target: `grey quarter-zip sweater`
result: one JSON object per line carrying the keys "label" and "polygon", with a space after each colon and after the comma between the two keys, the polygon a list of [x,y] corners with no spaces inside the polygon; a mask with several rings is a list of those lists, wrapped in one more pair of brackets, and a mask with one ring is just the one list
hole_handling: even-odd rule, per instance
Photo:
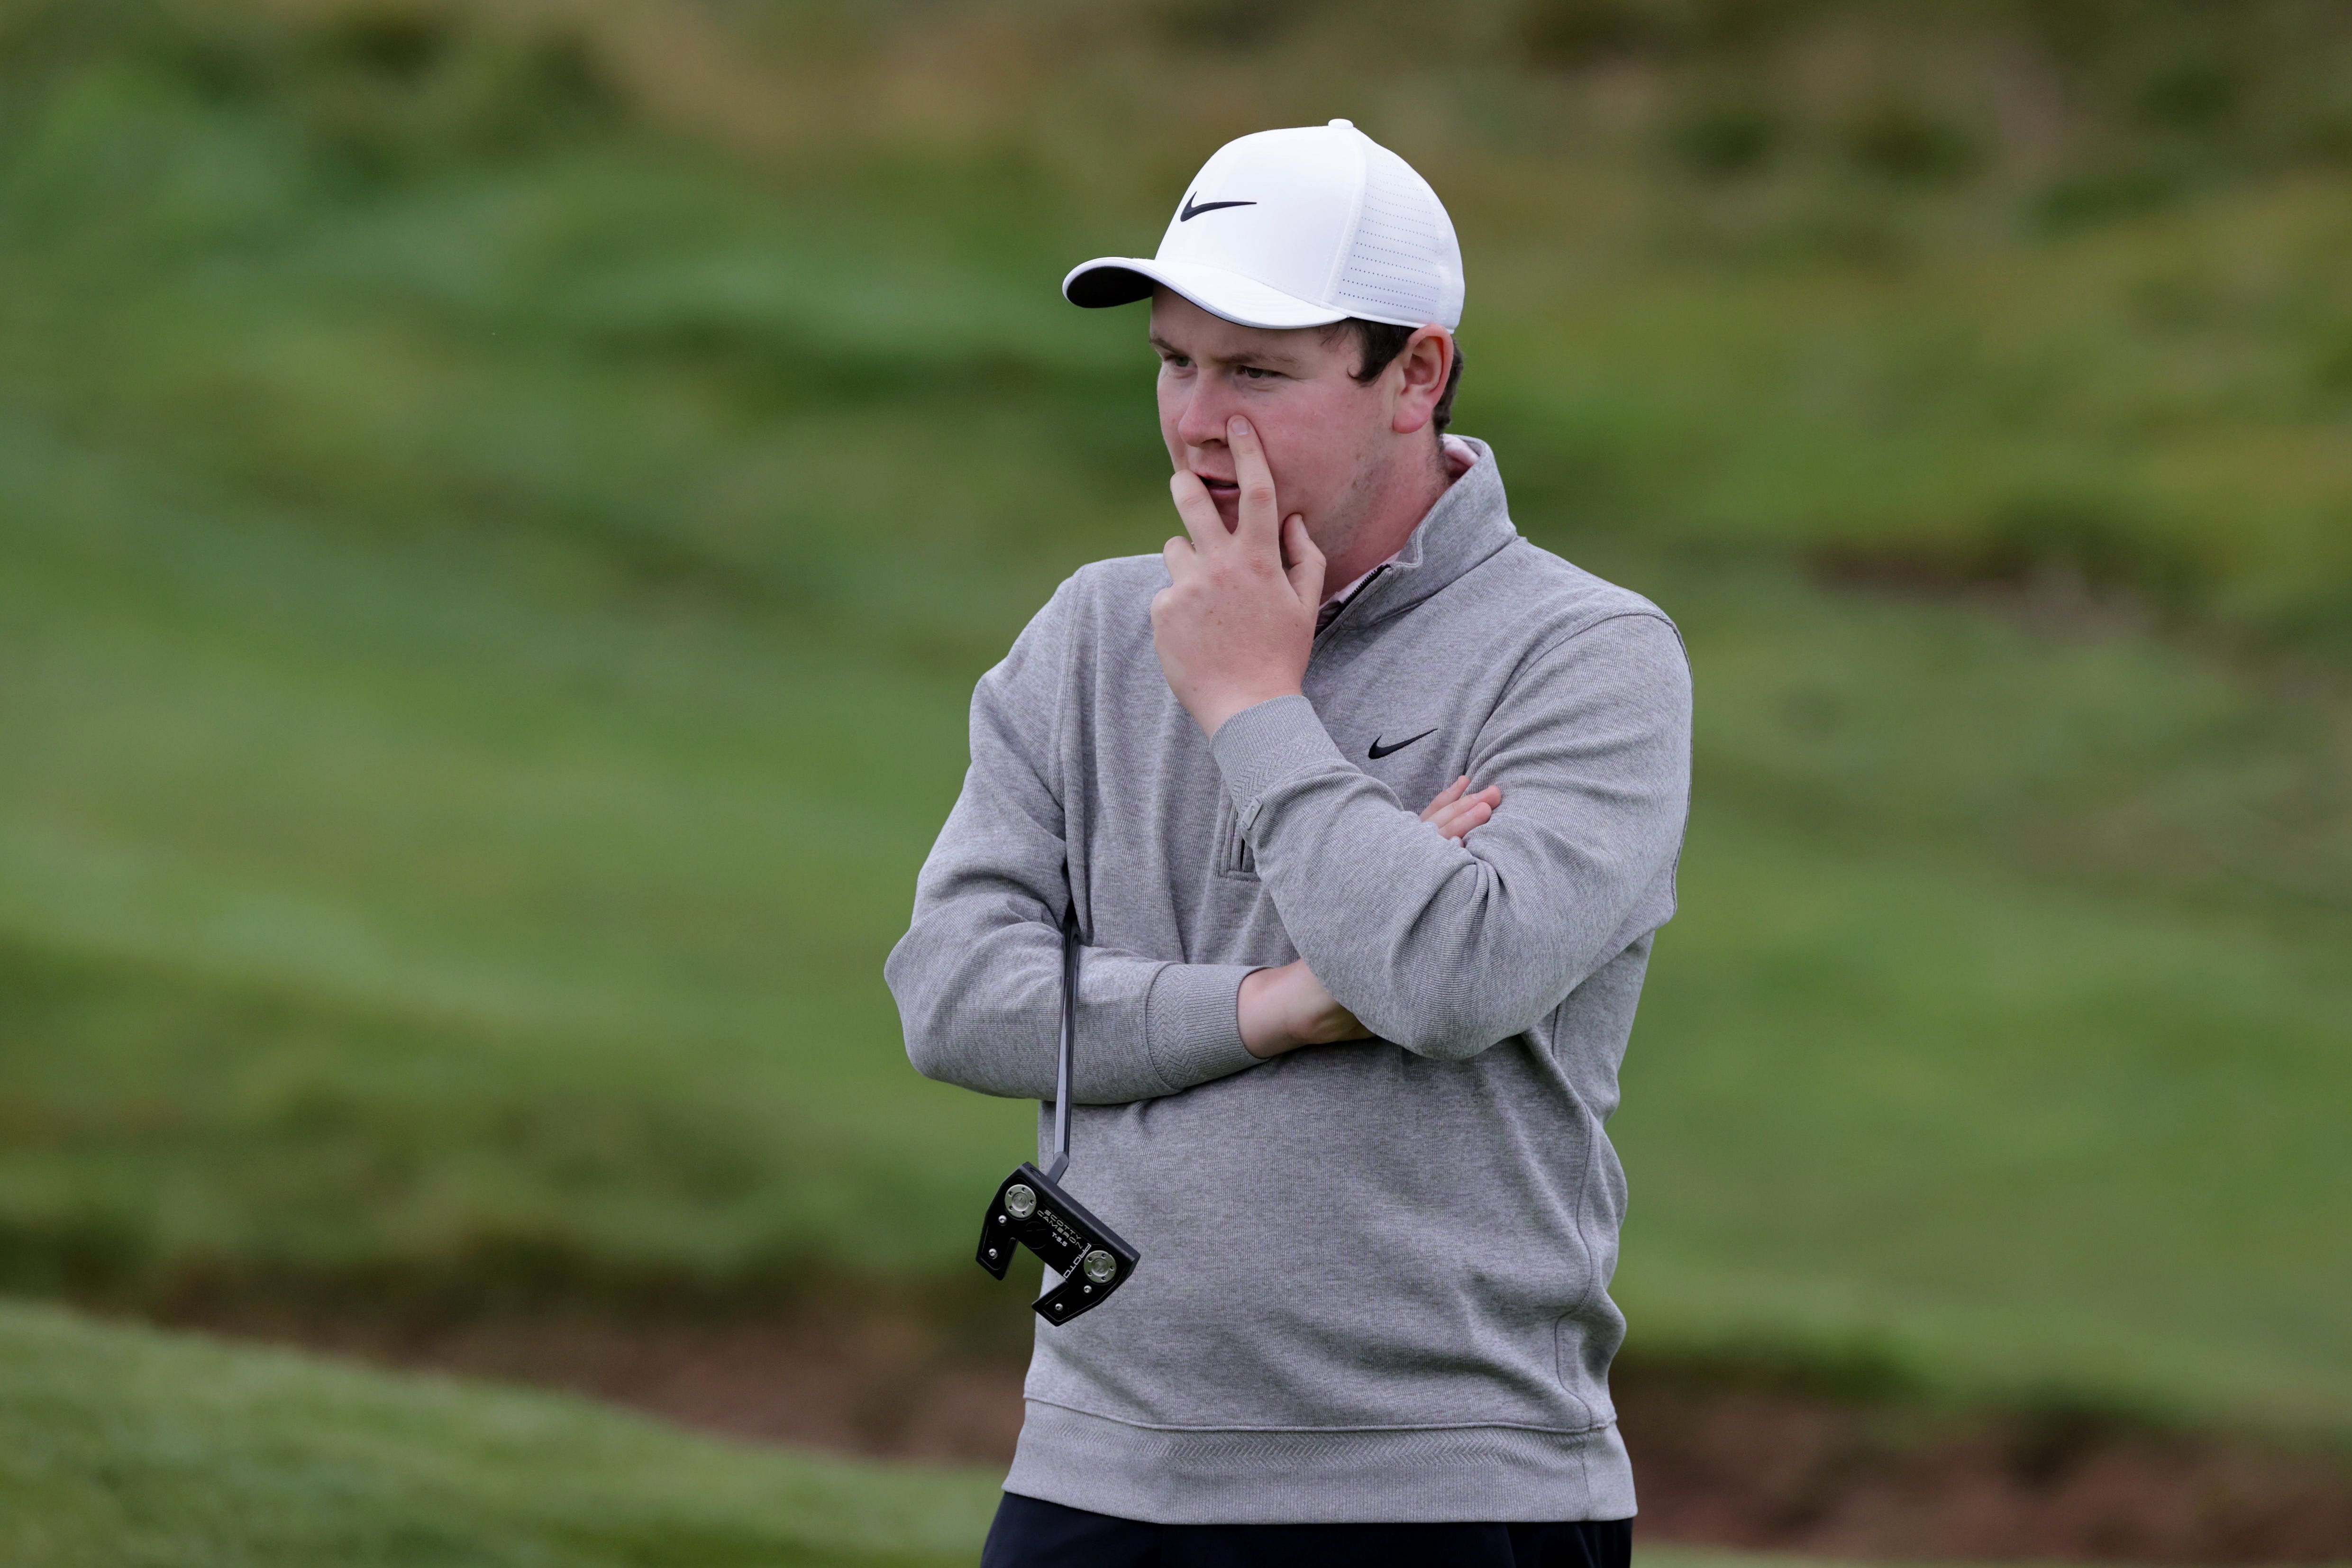
{"label": "grey quarter-zip sweater", "polygon": [[[995,1095],[1050,1099],[1057,1053],[1061,919],[1073,906],[1083,943],[1068,1189],[1143,1255],[1117,1298],[1071,1324],[1038,1327],[1011,1492],[1153,1522],[1561,1521],[1630,1517],[1635,1498],[1606,1382],[1624,1322],[1608,1296],[1626,1188],[1604,1130],[1655,930],[1669,918],[1687,804],[1690,681],[1679,635],[1661,610],[1519,537],[1490,450],[1470,442],[1474,458],[1391,562],[1316,637],[1302,694],[1249,707],[1206,738],[1170,690],[1154,651],[1148,605],[1169,578],[1158,554],[1093,563],[1067,579],[974,691],[964,787],[918,880],[911,926],[886,964],[913,1062],[926,1076]],[[1242,1043],[1236,994],[1247,973],[1299,957],[1376,1037],[1258,1060]],[[1494,818],[1457,845],[1418,819],[1420,807],[1461,773],[1504,791]]]}

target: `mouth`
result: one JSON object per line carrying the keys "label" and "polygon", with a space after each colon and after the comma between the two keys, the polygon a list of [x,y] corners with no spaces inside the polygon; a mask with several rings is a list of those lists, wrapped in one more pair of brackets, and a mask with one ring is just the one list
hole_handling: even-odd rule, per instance
{"label": "mouth", "polygon": [[1236,480],[1218,478],[1202,474],[1195,474],[1213,500],[1221,500],[1238,498],[1238,484]]}

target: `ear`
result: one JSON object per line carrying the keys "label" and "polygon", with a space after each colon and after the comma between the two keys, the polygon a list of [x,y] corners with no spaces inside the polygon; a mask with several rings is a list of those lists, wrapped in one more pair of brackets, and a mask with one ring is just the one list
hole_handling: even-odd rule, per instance
{"label": "ear", "polygon": [[1402,436],[1416,433],[1428,426],[1451,373],[1454,351],[1452,334],[1442,327],[1432,325],[1420,328],[1411,337],[1391,367],[1402,374],[1392,415],[1391,429]]}

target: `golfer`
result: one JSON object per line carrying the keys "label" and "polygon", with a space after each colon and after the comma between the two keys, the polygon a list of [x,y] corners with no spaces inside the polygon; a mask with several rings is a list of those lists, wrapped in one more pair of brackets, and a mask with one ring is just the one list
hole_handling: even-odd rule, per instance
{"label": "golfer", "polygon": [[1626,1187],[1604,1130],[1655,930],[1670,917],[1686,806],[1690,687],[1679,635],[1660,610],[1518,536],[1492,449],[1444,432],[1461,371],[1462,260],[1449,217],[1428,184],[1397,155],[1338,121],[1244,136],[1219,150],[1186,189],[1154,258],[1088,261],[1062,288],[1081,307],[1146,302],[1178,536],[1158,553],[1093,563],[1066,579],[974,692],[965,784],[919,879],[911,925],[887,963],[913,1064],[927,1076],[992,1095],[1050,1099],[1055,1085],[1063,918],[1073,910],[1081,942],[1070,1192],[1141,1250],[1139,1270],[1100,1310],[1036,1333],[1023,1431],[982,1562],[991,1568],[1236,1564],[1623,1568],[1635,1494],[1605,1380],[1624,1324],[1608,1295]]}

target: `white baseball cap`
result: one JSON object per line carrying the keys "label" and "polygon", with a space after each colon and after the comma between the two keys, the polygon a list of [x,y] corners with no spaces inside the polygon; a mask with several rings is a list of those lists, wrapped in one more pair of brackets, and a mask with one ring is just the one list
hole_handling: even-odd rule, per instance
{"label": "white baseball cap", "polygon": [[1212,156],[1187,191],[1153,258],[1102,258],[1081,264],[1063,279],[1065,298],[1082,307],[1110,307],[1146,299],[1159,283],[1223,319],[1251,327],[1289,329],[1327,324],[1353,317],[1402,326],[1457,328],[1465,296],[1460,250],[1451,220],[1432,188],[1405,161],[1340,118],[1322,127],[1269,130],[1233,140]]}

